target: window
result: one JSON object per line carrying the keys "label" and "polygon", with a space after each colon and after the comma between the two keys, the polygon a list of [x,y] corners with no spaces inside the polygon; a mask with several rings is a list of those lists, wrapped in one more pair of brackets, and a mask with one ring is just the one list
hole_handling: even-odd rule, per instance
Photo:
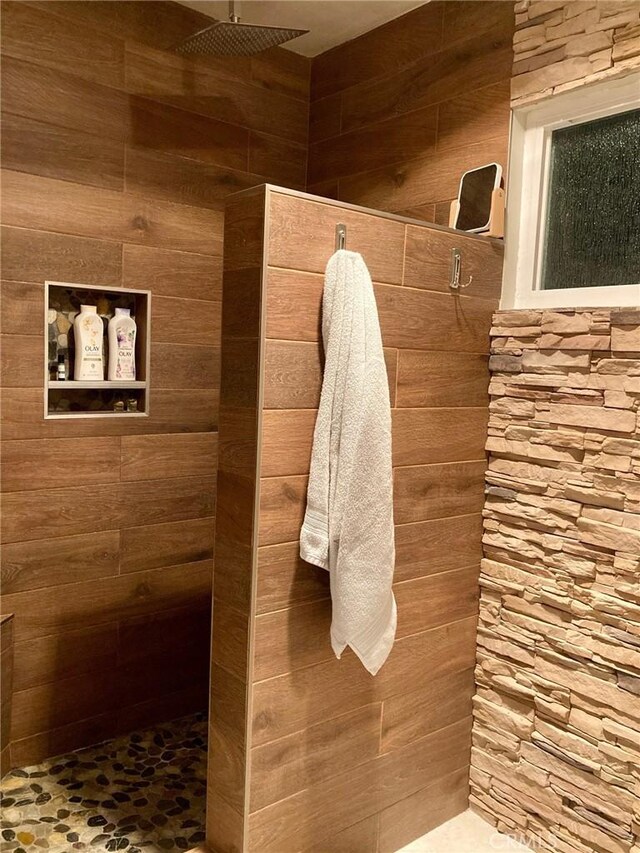
{"label": "window", "polygon": [[508,187],[504,285],[501,308],[621,306],[640,305],[640,75],[634,74],[627,77],[577,89],[513,111]]}

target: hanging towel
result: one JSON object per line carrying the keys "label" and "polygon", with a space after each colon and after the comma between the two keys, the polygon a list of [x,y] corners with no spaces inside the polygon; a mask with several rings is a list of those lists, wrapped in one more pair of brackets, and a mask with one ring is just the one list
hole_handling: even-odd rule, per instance
{"label": "hanging towel", "polygon": [[300,537],[300,554],[305,561],[329,570],[332,602],[331,644],[338,659],[349,645],[370,673],[375,674],[386,660],[395,638],[397,616],[392,587],[395,553],[394,541],[391,442],[391,417],[388,382],[374,292],[369,272],[360,254],[340,249],[329,260],[325,275],[322,328],[325,356],[325,369],[313,442],[306,511]]}

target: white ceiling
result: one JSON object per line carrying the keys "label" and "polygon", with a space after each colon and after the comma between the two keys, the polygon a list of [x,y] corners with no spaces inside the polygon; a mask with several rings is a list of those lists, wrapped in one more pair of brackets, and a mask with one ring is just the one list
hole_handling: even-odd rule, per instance
{"label": "white ceiling", "polygon": [[[379,26],[423,4],[428,0],[240,0],[236,0],[235,11],[243,22],[311,30],[306,34],[282,46],[303,55],[313,57]],[[226,20],[228,16],[228,0],[178,0],[184,5],[220,20]]]}

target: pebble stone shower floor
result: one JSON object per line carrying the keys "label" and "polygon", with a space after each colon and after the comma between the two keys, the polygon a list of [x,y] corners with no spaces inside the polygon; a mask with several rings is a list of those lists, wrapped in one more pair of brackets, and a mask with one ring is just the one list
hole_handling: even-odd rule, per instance
{"label": "pebble stone shower floor", "polygon": [[14,770],[6,775],[0,784],[2,812],[0,850],[4,853],[32,853],[45,850],[54,853],[70,853],[76,851],[126,851],[136,853],[189,850],[204,840],[207,740],[207,722],[205,714],[197,714],[51,759],[41,764]]}

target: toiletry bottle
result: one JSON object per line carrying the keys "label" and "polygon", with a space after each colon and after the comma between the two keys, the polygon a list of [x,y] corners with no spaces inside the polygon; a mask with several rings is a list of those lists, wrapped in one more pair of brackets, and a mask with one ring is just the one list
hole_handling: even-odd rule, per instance
{"label": "toiletry bottle", "polygon": [[109,381],[118,380],[135,380],[136,376],[135,354],[136,322],[130,315],[130,309],[116,308],[114,317],[109,321],[108,330],[109,350],[108,377]]}
{"label": "toiletry bottle", "polygon": [[74,323],[75,349],[75,361],[74,380],[95,380],[100,381],[104,380],[103,359],[103,324],[94,305],[81,305],[81,312],[76,317]]}
{"label": "toiletry bottle", "polygon": [[65,358],[64,353],[58,353],[57,366],[56,380],[61,381],[66,380],[66,373]]}

